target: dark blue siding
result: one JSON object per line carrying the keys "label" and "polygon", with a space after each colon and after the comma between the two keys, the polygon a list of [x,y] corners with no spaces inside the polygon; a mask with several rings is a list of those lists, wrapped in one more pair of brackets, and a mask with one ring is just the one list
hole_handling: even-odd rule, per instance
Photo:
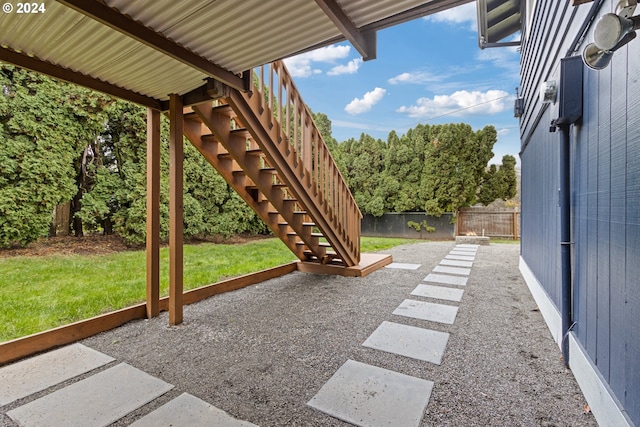
{"label": "dark blue siding", "polygon": [[[556,306],[560,308],[560,289],[554,285],[560,280],[559,245],[559,217],[558,194],[559,171],[557,134],[550,134],[547,127],[540,127],[536,132],[531,143],[522,154],[522,187],[521,191],[522,213],[522,228],[521,247],[522,255]],[[549,123],[550,119],[542,121]]]}
{"label": "dark blue siding", "polygon": [[[611,129],[610,152],[611,167],[610,194],[610,250],[609,254],[610,275],[609,292],[610,306],[610,338],[609,381],[613,390],[625,391],[625,383],[626,367],[624,362],[625,354],[625,317],[627,316],[625,304],[626,292],[626,203],[625,199],[627,171],[626,165],[627,155],[627,82],[625,78],[613,78],[611,88]],[[614,57],[612,69],[619,70],[627,70],[627,58],[625,54]]]}
{"label": "dark blue siding", "polygon": [[[640,426],[640,276],[640,37],[616,52],[610,66],[602,71],[584,70],[584,117],[571,129],[572,163],[572,220],[573,312],[576,336],[623,408],[634,423]],[[589,6],[574,7],[568,2],[538,0],[531,31],[523,46],[522,79],[526,110],[521,122],[522,150],[522,256],[556,306],[560,308],[560,263],[558,189],[558,155],[559,135],[547,130],[555,108],[541,105],[536,92],[543,81],[558,78],[559,61],[584,20]],[[600,14],[614,11],[616,1],[606,1]],[[591,29],[579,52],[593,37]]]}
{"label": "dark blue siding", "polygon": [[598,120],[597,163],[596,175],[597,185],[596,210],[597,256],[597,315],[596,344],[596,363],[605,379],[609,381],[609,362],[610,314],[609,265],[610,191],[611,187],[610,164],[610,145],[611,125],[610,121],[611,111],[611,66],[601,71],[595,73],[598,77]]}
{"label": "dark blue siding", "polygon": [[640,425],[640,277],[640,115],[638,111],[640,104],[640,44],[636,39],[634,47],[630,47],[627,53],[628,62],[627,114],[626,175],[626,279],[626,295],[624,308],[625,316],[623,330],[616,332],[623,335],[625,343],[625,364],[627,368],[625,375],[625,382],[624,405],[629,414],[636,424]]}

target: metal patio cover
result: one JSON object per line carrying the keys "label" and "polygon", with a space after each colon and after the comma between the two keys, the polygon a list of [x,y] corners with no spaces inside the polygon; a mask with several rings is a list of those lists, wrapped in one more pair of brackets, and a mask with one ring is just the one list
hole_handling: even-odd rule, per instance
{"label": "metal patio cover", "polygon": [[[167,110],[169,94],[182,95],[186,105],[206,99],[211,92],[212,81],[217,80],[235,88],[246,89],[248,82],[246,70],[308,50],[348,40],[366,60],[376,57],[376,31],[381,29],[467,3],[473,0],[105,0],[47,0],[44,12],[26,14],[0,12],[0,60],[88,87],[159,110]],[[425,48],[432,41],[425,40]]]}

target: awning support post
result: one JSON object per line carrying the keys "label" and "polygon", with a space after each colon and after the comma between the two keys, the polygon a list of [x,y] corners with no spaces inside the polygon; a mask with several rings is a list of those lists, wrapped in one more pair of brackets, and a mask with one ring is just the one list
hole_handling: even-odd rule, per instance
{"label": "awning support post", "polygon": [[183,134],[183,109],[182,100],[179,95],[173,94],[170,97],[170,108],[169,112],[170,124],[170,194],[169,213],[170,217],[169,232],[170,270],[169,291],[169,325],[177,325],[183,322],[183,202],[183,163],[184,157]]}
{"label": "awning support post", "polygon": [[160,121],[160,112],[148,107],[147,114],[147,170],[146,241],[146,306],[147,318],[157,317],[159,313],[159,306],[160,270],[159,264],[160,234]]}

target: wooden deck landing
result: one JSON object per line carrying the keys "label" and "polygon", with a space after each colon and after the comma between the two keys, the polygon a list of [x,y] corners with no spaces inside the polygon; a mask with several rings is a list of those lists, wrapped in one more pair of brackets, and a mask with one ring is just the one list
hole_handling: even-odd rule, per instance
{"label": "wooden deck landing", "polygon": [[330,274],[351,277],[364,277],[373,272],[391,263],[393,256],[385,254],[378,254],[362,253],[359,265],[349,267],[345,267],[334,265],[322,265],[317,263],[301,261],[297,263],[297,270],[303,272],[317,274]]}

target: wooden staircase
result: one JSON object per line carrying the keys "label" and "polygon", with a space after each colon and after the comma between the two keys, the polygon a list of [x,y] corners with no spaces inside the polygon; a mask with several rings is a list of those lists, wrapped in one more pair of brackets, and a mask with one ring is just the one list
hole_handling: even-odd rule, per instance
{"label": "wooden staircase", "polygon": [[357,266],[360,261],[360,223],[362,215],[346,183],[283,63],[277,62],[259,68],[253,75],[253,90],[246,93],[230,88],[225,88],[224,98],[184,109],[184,134],[208,161],[270,228],[301,261],[347,267]]}

